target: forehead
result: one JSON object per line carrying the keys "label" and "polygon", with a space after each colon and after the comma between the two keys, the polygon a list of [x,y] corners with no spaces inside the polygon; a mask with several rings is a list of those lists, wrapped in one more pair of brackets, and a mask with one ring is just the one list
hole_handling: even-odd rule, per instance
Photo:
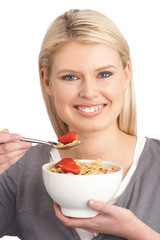
{"label": "forehead", "polygon": [[87,43],[73,42],[69,42],[63,46],[59,49],[57,51],[54,55],[52,63],[52,67],[55,68],[71,68],[92,67],[101,67],[101,65],[115,65],[119,66],[122,65],[121,57],[120,57],[119,53],[112,48],[104,44],[94,43]]}

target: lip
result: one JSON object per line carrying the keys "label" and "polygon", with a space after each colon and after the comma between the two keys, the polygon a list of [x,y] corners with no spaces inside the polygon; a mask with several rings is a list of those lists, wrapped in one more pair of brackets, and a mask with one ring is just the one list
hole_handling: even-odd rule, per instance
{"label": "lip", "polygon": [[83,116],[88,117],[93,117],[98,115],[106,108],[107,104],[105,103],[94,104],[90,104],[84,103],[85,104],[80,104],[74,105],[74,109],[80,114]]}

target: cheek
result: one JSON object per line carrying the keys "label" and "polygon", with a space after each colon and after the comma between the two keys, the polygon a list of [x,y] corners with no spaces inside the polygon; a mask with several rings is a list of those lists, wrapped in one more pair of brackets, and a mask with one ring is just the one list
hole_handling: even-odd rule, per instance
{"label": "cheek", "polygon": [[107,98],[108,95],[108,99],[112,102],[118,101],[117,100],[122,98],[123,96],[123,87],[121,83],[122,82],[117,82],[115,83],[114,83],[107,87],[107,90],[105,92]]}
{"label": "cheek", "polygon": [[68,97],[65,93],[65,91],[63,95],[63,91],[57,91],[54,95],[55,103],[58,105],[62,105],[68,102]]}
{"label": "cheek", "polygon": [[53,95],[55,99],[56,104],[59,105],[59,104],[64,105],[72,105],[72,103],[75,99],[77,96],[78,92],[77,88],[70,84],[66,84],[62,82],[63,83],[56,83],[56,81],[53,85]]}
{"label": "cheek", "polygon": [[56,104],[59,105],[57,104],[62,104],[66,102],[68,97],[68,95],[66,89],[63,85],[55,84],[53,86],[53,94],[55,101]]}
{"label": "cheek", "polygon": [[58,93],[58,91],[54,96],[54,100],[55,106],[57,113],[62,120],[63,121],[65,121],[64,117],[66,114],[66,105],[67,101],[66,103],[66,97],[62,94],[61,96],[61,91],[59,95]]}
{"label": "cheek", "polygon": [[121,83],[122,82],[119,82],[114,84],[108,88],[107,95],[108,93],[108,100],[110,101],[111,113],[112,117],[116,120],[119,115],[122,109],[123,103],[123,87]]}
{"label": "cheek", "polygon": [[58,86],[57,88],[56,85],[53,92],[55,105],[57,112],[60,117],[61,118],[63,119],[65,115],[69,112],[69,110],[72,106],[73,94],[72,90],[69,91],[68,89],[63,86],[62,87]]}

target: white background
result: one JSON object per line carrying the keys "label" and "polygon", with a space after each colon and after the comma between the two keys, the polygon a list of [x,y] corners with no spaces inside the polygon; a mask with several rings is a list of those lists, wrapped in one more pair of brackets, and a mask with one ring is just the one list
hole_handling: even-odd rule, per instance
{"label": "white background", "polygon": [[[22,135],[28,137],[38,138],[46,140],[57,140],[48,118],[43,101],[40,88],[38,70],[38,55],[43,37],[52,20],[65,11],[71,8],[87,9],[92,9],[97,10],[105,14],[115,22],[127,40],[130,46],[134,74],[137,104],[138,126],[138,135],[160,138],[160,130],[159,126],[160,118],[159,110],[160,96],[160,13],[159,0],[137,0],[132,1],[124,0],[87,0],[73,1],[69,0],[65,1],[43,0],[0,0],[0,130],[7,128],[12,132],[20,133]],[[2,239],[10,239],[8,236]]]}

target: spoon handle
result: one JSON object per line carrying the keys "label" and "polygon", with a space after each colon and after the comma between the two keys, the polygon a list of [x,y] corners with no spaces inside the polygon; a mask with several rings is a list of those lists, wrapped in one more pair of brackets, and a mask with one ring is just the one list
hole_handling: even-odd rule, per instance
{"label": "spoon handle", "polygon": [[49,142],[41,140],[29,138],[23,137],[22,136],[20,140],[23,141],[25,141],[34,143],[47,144],[52,146],[53,147],[54,143],[56,146],[56,143],[53,142],[52,144]]}

